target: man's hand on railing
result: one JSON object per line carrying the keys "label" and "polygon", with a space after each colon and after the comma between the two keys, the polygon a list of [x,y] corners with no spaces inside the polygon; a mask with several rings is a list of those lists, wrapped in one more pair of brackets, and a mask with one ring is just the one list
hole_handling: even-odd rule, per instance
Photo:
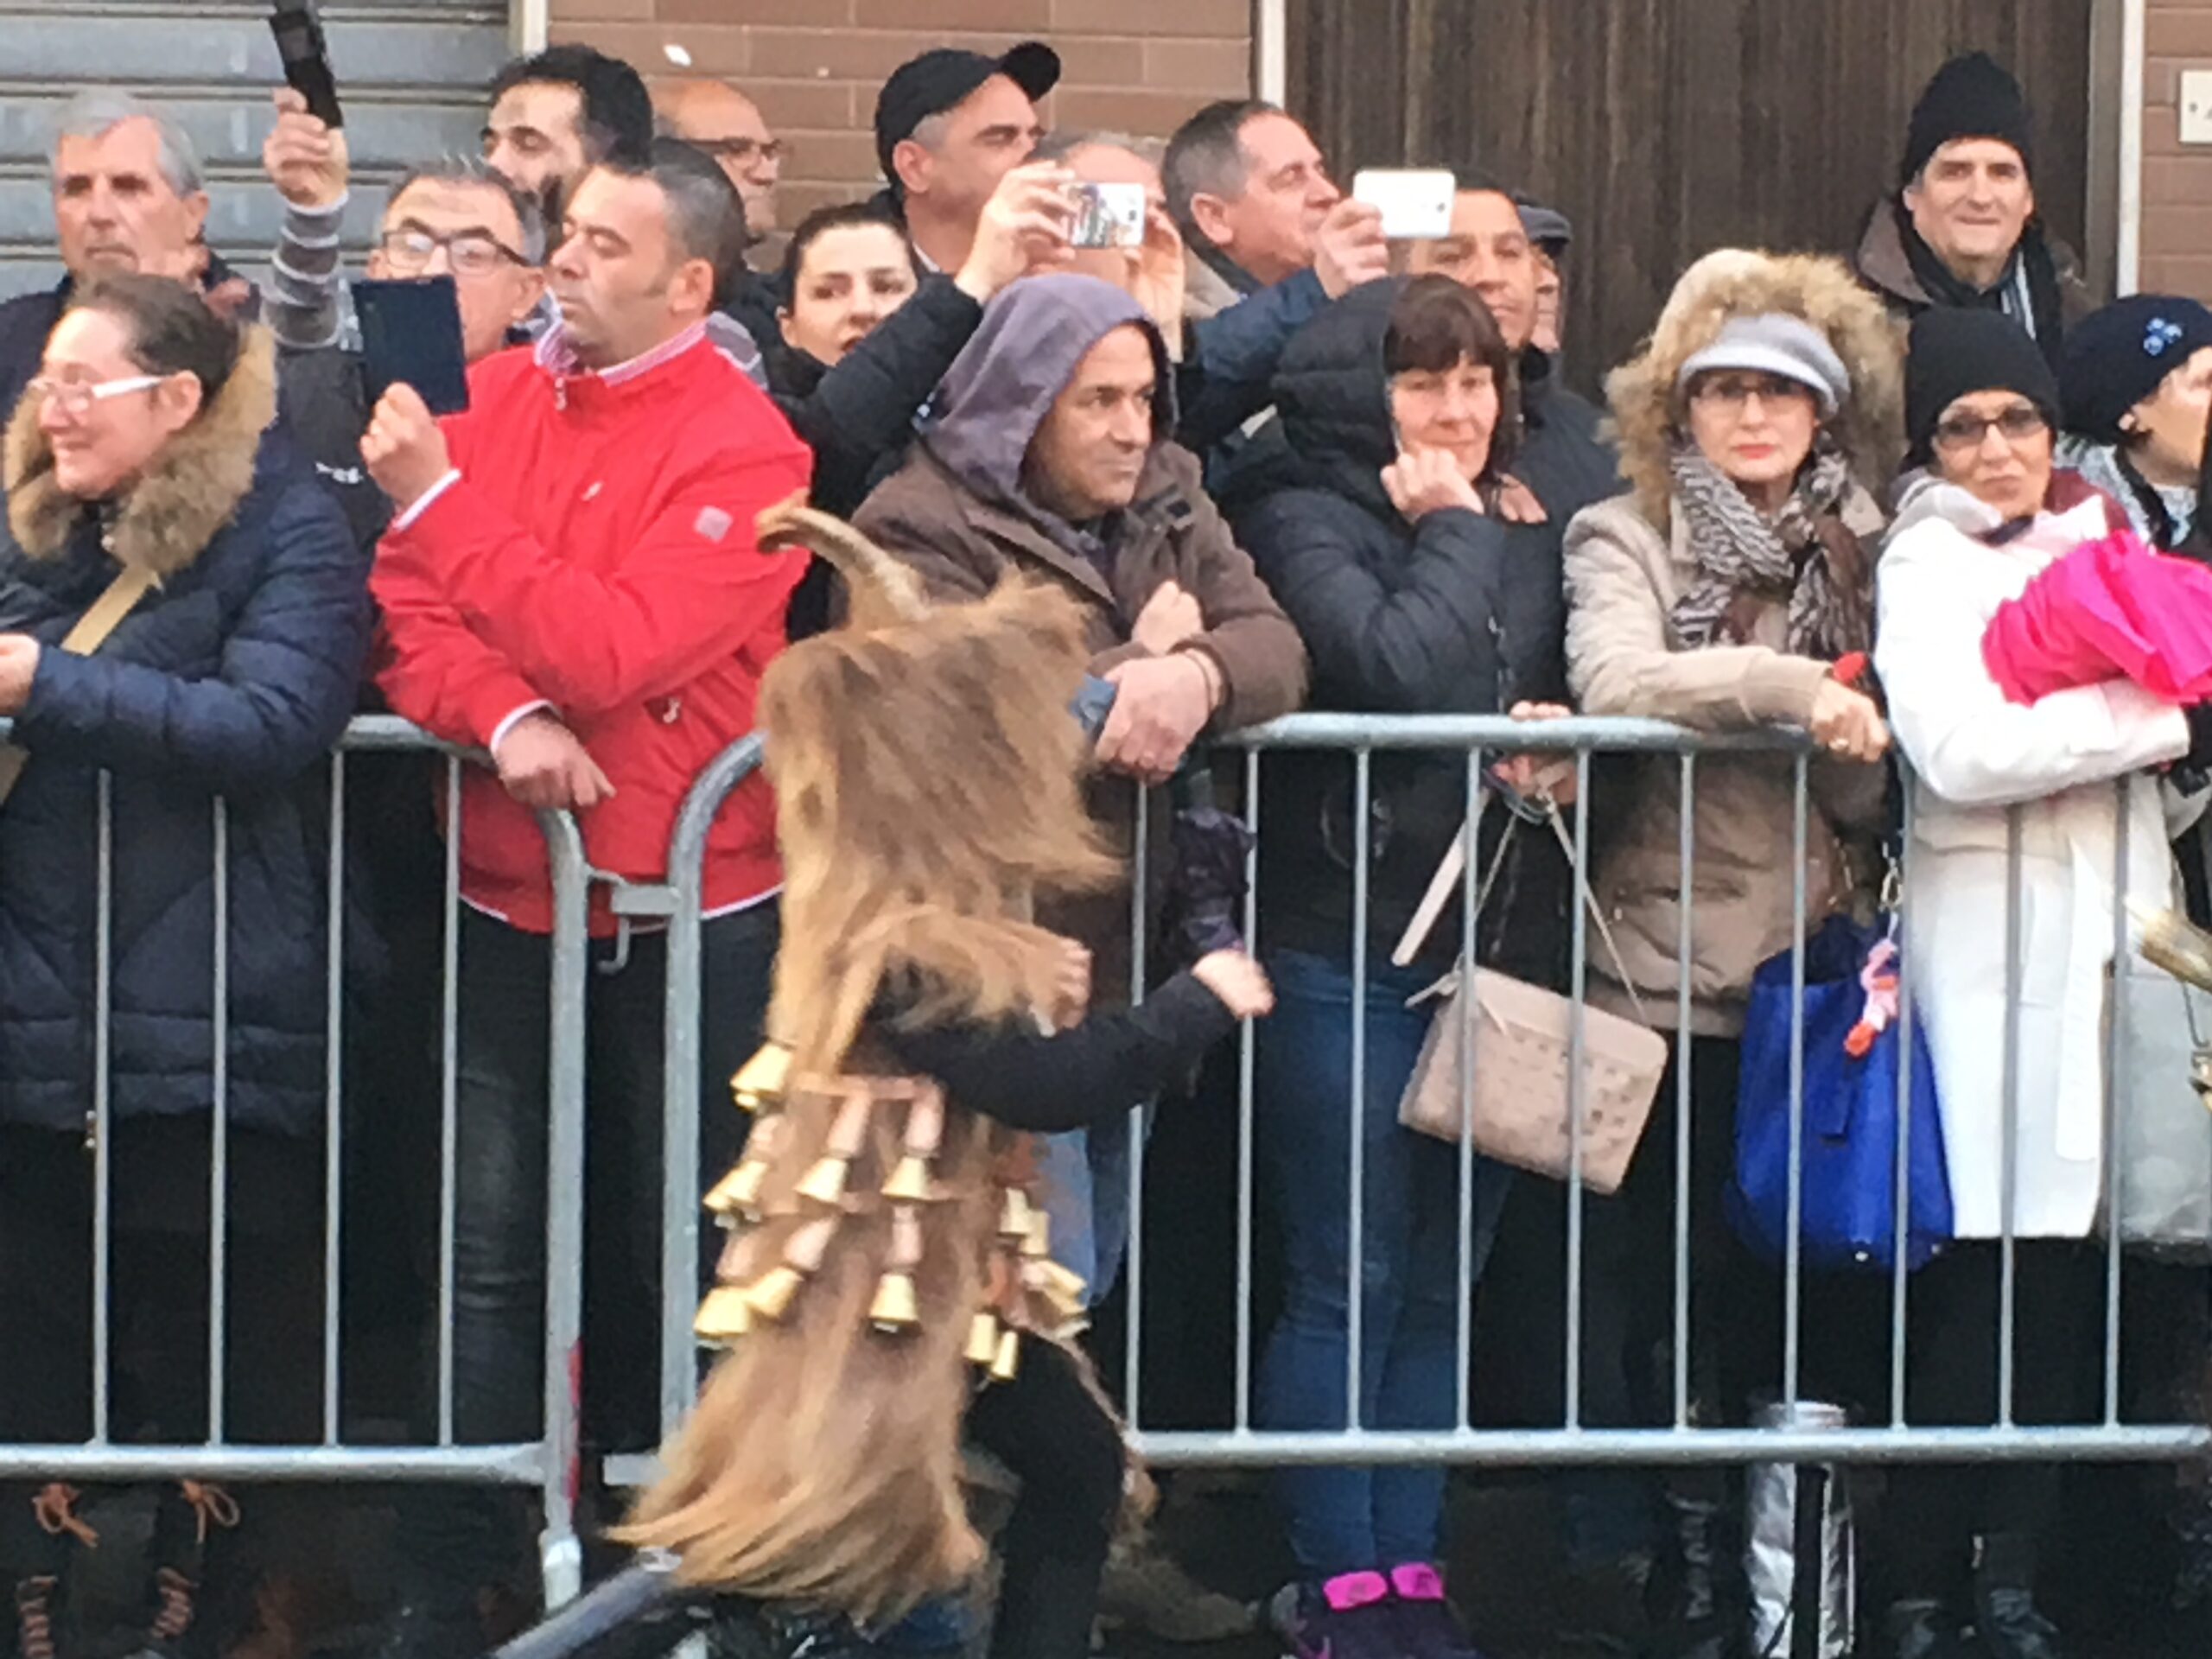
{"label": "man's hand on railing", "polygon": [[1117,695],[1096,747],[1100,765],[1133,775],[1148,784],[1164,783],[1174,773],[1189,747],[1212,716],[1216,701],[1213,680],[1194,654],[1179,652],[1167,656],[1141,658],[1118,664],[1105,676],[1117,687]]}
{"label": "man's hand on railing", "polygon": [[540,710],[523,717],[501,738],[493,758],[501,784],[516,801],[534,810],[586,810],[614,794],[614,788],[579,739],[551,713]]}
{"label": "man's hand on railing", "polygon": [[1171,579],[1156,588],[1145,603],[1132,628],[1131,640],[1154,656],[1165,656],[1205,632],[1205,620],[1198,601]]}

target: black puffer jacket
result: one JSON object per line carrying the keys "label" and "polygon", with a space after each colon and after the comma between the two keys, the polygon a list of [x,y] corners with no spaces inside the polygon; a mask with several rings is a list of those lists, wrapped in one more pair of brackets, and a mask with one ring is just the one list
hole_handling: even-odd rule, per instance
{"label": "black puffer jacket", "polygon": [[[214,399],[103,517],[60,490],[34,410],[18,410],[7,442],[8,531],[0,536],[0,631],[30,632],[44,647],[15,736],[30,759],[0,816],[0,1124],[81,1132],[92,1103],[99,770],[112,773],[111,1088],[117,1120],[207,1114],[215,1064],[216,795],[227,798],[228,1116],[238,1128],[309,1135],[325,1113],[328,798],[325,757],[351,712],[371,629],[366,556],[305,459],[270,423],[276,404],[270,350],[260,337]],[[161,578],[96,654],[70,657],[57,642],[127,563]]]}
{"label": "black puffer jacket", "polygon": [[[1529,526],[1465,510],[1440,511],[1410,524],[1391,505],[1379,474],[1396,455],[1382,351],[1389,311],[1402,284],[1381,282],[1353,293],[1306,327],[1287,348],[1276,384],[1282,451],[1231,507],[1238,539],[1304,638],[1313,664],[1313,709],[1393,714],[1497,712],[1520,700],[1564,699],[1561,514]],[[1263,763],[1261,871],[1264,942],[1342,957],[1351,949],[1354,772],[1348,756],[1288,753]],[[1370,835],[1370,946],[1386,954],[1395,945],[1465,815],[1465,755],[1384,753],[1372,760]],[[1565,870],[1548,833],[1525,834],[1485,912],[1483,954],[1530,978],[1550,979],[1556,971]],[[1433,935],[1424,961],[1444,959],[1458,948],[1457,904]],[[1484,868],[1504,814],[1486,814]]]}

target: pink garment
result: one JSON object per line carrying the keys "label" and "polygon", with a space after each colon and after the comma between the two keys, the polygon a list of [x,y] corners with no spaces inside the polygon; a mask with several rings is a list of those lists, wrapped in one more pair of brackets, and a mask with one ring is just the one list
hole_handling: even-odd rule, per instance
{"label": "pink garment", "polygon": [[1984,664],[2008,700],[2025,706],[2059,690],[2125,677],[2159,697],[2185,704],[2212,699],[2212,571],[2189,560],[2155,553],[2131,531],[2117,531],[2065,554],[2031,579],[2021,596],[2001,606],[1983,633]]}

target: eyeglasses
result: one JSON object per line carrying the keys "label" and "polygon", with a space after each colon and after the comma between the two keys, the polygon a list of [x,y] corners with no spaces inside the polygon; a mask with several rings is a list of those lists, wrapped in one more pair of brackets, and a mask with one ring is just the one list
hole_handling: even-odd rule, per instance
{"label": "eyeglasses", "polygon": [[425,270],[439,249],[446,250],[451,269],[455,274],[477,275],[491,272],[504,264],[526,265],[530,263],[524,256],[486,232],[463,232],[442,238],[420,230],[402,230],[384,232],[378,242],[385,258],[392,270],[408,276]]}
{"label": "eyeglasses", "polygon": [[728,158],[742,163],[756,160],[771,164],[779,163],[786,156],[786,146],[781,139],[758,140],[747,137],[702,138],[690,141],[694,147],[716,158]]}
{"label": "eyeglasses", "polygon": [[1947,451],[1961,452],[1982,446],[1989,432],[1994,429],[2009,445],[2018,445],[2049,430],[2047,417],[2036,407],[2024,403],[2010,405],[1995,415],[1986,416],[1963,413],[1946,416],[1934,428],[1935,446]]}
{"label": "eyeglasses", "polygon": [[60,380],[47,377],[35,378],[25,387],[26,395],[41,404],[49,404],[69,418],[83,418],[97,404],[159,387],[168,376],[145,374],[97,383]]}
{"label": "eyeglasses", "polygon": [[1815,392],[1802,383],[1777,375],[1751,373],[1736,374],[1724,373],[1701,376],[1694,384],[1690,394],[1694,402],[1734,415],[1740,415],[1752,397],[1757,396],[1764,408],[1813,403]]}

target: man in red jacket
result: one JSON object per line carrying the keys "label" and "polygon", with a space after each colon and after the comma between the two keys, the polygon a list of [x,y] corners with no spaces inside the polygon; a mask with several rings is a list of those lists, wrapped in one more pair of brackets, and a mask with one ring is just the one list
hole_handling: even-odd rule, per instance
{"label": "man in red jacket", "polygon": [[[760,510],[808,487],[810,458],[780,416],[718,345],[713,296],[744,247],[734,192],[710,161],[683,146],[658,144],[644,168],[601,165],[580,184],[549,274],[563,321],[535,347],[499,353],[471,369],[469,411],[436,422],[410,388],[394,387],[373,415],[362,453],[396,509],[372,582],[389,626],[391,658],[379,677],[394,709],[448,740],[489,751],[498,775],[471,767],[463,784],[454,1410],[458,1440],[496,1444],[535,1437],[541,1388],[550,899],[537,809],[575,810],[594,866],[628,878],[660,879],[677,809],[696,773],[753,726],[759,676],[784,641],[785,606],[805,557],[761,553],[752,529]],[[649,1445],[662,1192],[659,1147],[664,941],[648,933],[632,940],[625,968],[591,976],[588,1136],[592,1378],[628,1385],[613,1436]],[[769,788],[757,777],[735,794],[708,842],[702,1088],[718,1088],[757,1042],[773,953],[779,875]],[[502,1576],[512,1523],[492,1494],[454,1491],[410,1507],[400,1543],[409,1573],[396,1649],[424,1656],[480,1650],[471,1609],[475,1589]],[[718,1172],[740,1148],[737,1113],[706,1110],[701,1168]],[[595,902],[594,956],[609,958],[614,922]],[[594,1387],[587,1420],[606,1423]]]}

